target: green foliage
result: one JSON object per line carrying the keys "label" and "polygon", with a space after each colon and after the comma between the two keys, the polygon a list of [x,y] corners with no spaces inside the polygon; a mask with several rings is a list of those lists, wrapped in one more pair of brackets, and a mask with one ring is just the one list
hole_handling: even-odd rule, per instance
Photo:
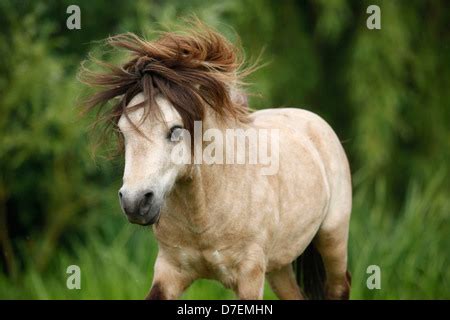
{"label": "green foliage", "polygon": [[[101,54],[99,40],[116,33],[130,31],[145,35],[178,22],[180,17],[194,14],[232,39],[239,35],[249,60],[254,60],[262,51],[262,59],[270,64],[251,76],[251,92],[261,94],[250,98],[251,106],[256,109],[289,105],[309,109],[323,116],[336,130],[350,158],[353,175],[355,196],[350,237],[350,269],[353,274],[352,298],[449,298],[449,216],[450,102],[450,34],[447,27],[450,13],[447,1],[409,1],[407,5],[397,1],[346,1],[342,0],[276,1],[263,0],[195,1],[172,0],[163,2],[150,0],[97,2],[64,0],[48,5],[40,1],[8,1],[0,1],[0,20],[3,26],[0,38],[0,246],[2,253],[0,264],[0,298],[55,298],[96,299],[142,298],[148,289],[157,247],[150,231],[129,226],[121,216],[116,197],[122,171],[121,162],[92,157],[92,147],[88,135],[90,118],[80,118],[77,106],[85,91],[75,77],[79,64],[92,49]],[[200,281],[188,290],[184,298],[231,298],[233,294],[212,281]],[[82,290],[69,291],[65,286],[66,266],[77,263],[82,269]],[[382,290],[368,290],[365,284],[367,265],[378,264],[382,270]],[[66,7],[75,3],[81,7],[82,30],[66,30]],[[376,3],[381,7],[382,30],[366,29],[366,7]],[[273,294],[268,290],[265,298],[274,298]]]}

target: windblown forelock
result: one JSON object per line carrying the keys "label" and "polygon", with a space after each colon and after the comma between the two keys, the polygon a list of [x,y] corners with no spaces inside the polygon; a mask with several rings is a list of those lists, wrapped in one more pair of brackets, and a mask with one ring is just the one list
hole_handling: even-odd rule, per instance
{"label": "windblown forelock", "polygon": [[[231,118],[245,123],[248,119],[248,105],[233,103],[230,96],[230,86],[237,86],[242,83],[242,78],[250,73],[254,68],[243,69],[243,60],[239,50],[218,33],[202,25],[197,25],[195,29],[190,29],[187,34],[165,33],[156,41],[146,41],[131,33],[110,37],[107,41],[113,48],[124,49],[131,54],[130,60],[119,67],[101,61],[93,60],[96,64],[104,68],[107,72],[97,73],[81,66],[81,81],[92,87],[100,89],[85,101],[87,111],[97,109],[100,115],[96,122],[105,122],[117,129],[117,123],[122,115],[126,116],[135,130],[141,133],[137,125],[130,120],[127,113],[142,107],[146,108],[142,121],[150,115],[160,112],[156,106],[155,97],[160,94],[167,99],[181,116],[184,127],[192,133],[195,121],[204,119],[205,108],[210,108],[223,119]],[[144,102],[130,108],[127,104],[141,91],[145,98]],[[118,101],[101,113],[105,105],[113,99]]]}

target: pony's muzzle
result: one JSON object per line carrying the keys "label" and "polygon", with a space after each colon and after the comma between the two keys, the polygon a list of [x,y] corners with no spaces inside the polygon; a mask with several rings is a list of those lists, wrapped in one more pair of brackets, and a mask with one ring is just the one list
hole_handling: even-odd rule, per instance
{"label": "pony's muzzle", "polygon": [[150,225],[156,222],[159,216],[160,206],[155,204],[155,200],[154,193],[148,190],[144,192],[141,192],[135,195],[131,195],[122,189],[119,192],[119,198],[121,207],[123,211],[126,215],[128,219],[131,223],[143,225]]}

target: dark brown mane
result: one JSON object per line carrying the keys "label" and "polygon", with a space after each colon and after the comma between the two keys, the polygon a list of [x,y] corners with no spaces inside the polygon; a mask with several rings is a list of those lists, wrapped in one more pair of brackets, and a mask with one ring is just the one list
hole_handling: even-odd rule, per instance
{"label": "dark brown mane", "polygon": [[[130,59],[120,67],[96,60],[93,62],[107,70],[100,73],[89,70],[83,65],[81,69],[81,79],[85,84],[100,89],[87,99],[84,104],[87,110],[102,109],[109,101],[116,100],[112,107],[107,109],[99,118],[116,127],[118,121],[122,114],[128,117],[128,112],[136,108],[146,107],[145,117],[148,115],[156,95],[160,94],[170,101],[181,116],[186,129],[192,132],[194,121],[203,119],[206,107],[212,109],[222,118],[231,117],[239,121],[246,122],[248,114],[248,108],[246,104],[233,102],[230,93],[231,86],[237,88],[242,82],[242,78],[249,73],[252,68],[244,69],[241,51],[218,33],[200,23],[196,24],[183,33],[173,32],[164,32],[156,41],[147,41],[131,33],[123,34],[111,37],[106,41],[110,46],[117,49],[125,49],[130,55]],[[133,97],[141,91],[147,100],[131,109],[126,107]]]}

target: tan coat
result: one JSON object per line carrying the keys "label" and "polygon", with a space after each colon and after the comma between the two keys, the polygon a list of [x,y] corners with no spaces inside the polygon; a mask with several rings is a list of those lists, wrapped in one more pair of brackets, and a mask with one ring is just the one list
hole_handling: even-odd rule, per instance
{"label": "tan coat", "polygon": [[[154,286],[164,286],[164,298],[176,298],[193,281],[198,278],[216,279],[228,287],[234,289],[241,298],[261,298],[265,273],[269,275],[285,268],[290,269],[290,265],[304,250],[320,229],[324,239],[331,239],[331,244],[340,257],[328,269],[336,267],[336,277],[340,282],[346,270],[346,251],[349,219],[351,210],[351,183],[348,163],[341,144],[331,128],[318,116],[308,111],[297,109],[269,109],[253,113],[251,126],[280,129],[280,164],[278,174],[271,176],[260,175],[260,166],[250,165],[192,165],[185,176],[177,182],[168,196],[159,221],[153,228],[159,244],[159,252],[155,268]],[[293,288],[288,298],[299,297]]]}

